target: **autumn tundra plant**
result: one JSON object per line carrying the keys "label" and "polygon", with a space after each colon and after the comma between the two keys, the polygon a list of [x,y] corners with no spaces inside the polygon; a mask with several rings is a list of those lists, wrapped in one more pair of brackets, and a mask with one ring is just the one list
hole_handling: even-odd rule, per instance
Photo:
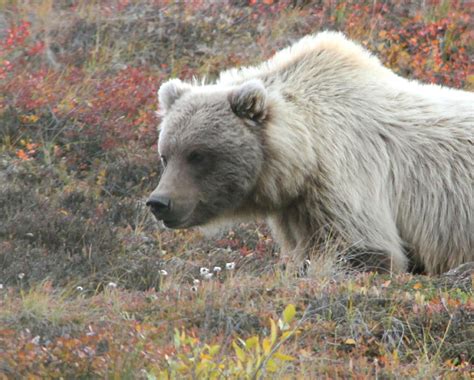
{"label": "autumn tundra plant", "polygon": [[282,352],[284,343],[298,334],[298,324],[294,321],[296,310],[294,304],[289,304],[283,312],[281,318],[277,321],[270,319],[271,332],[269,337],[262,337],[258,335],[252,336],[246,339],[237,338],[232,341],[232,347],[236,356],[230,357],[221,355],[221,346],[204,344],[196,337],[188,336],[185,331],[175,329],[174,342],[176,349],[175,355],[166,358],[167,368],[163,370],[147,372],[148,379],[158,379],[199,378],[213,379],[226,378],[253,379],[262,378],[280,375],[285,372],[288,363],[297,359]]}

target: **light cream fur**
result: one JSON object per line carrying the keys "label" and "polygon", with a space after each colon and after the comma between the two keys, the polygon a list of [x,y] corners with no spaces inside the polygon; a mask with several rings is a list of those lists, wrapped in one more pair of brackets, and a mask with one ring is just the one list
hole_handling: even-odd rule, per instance
{"label": "light cream fur", "polygon": [[222,73],[216,84],[193,87],[195,92],[226,91],[250,80],[260,80],[264,87],[269,117],[264,130],[265,159],[251,205],[267,217],[284,251],[317,248],[323,234],[330,233],[358,250],[385,256],[392,271],[405,271],[408,267],[408,256],[429,273],[439,273],[474,259],[474,93],[411,81],[396,75],[362,47],[337,33],[325,32],[312,36],[307,36],[259,66],[230,70]]}
{"label": "light cream fur", "polygon": [[[313,229],[327,225],[341,233],[349,243],[391,255],[392,269],[398,271],[407,270],[406,250],[430,273],[439,273],[467,261],[474,260],[474,97],[472,93],[407,80],[394,74],[363,48],[337,33],[325,32],[314,36],[307,36],[292,46],[281,51],[260,66],[227,71],[222,74],[217,84],[229,86],[254,78],[261,79],[267,90],[272,117],[265,134],[272,159],[267,161],[259,182],[259,191],[257,196],[274,205],[291,203],[302,194]],[[271,223],[282,236],[283,248],[290,249],[307,242],[317,232],[305,227],[302,218],[287,210],[278,210],[270,218]],[[326,216],[321,207],[328,210],[335,220],[325,220]],[[289,226],[280,226],[285,217],[282,212],[295,221],[287,220]]]}

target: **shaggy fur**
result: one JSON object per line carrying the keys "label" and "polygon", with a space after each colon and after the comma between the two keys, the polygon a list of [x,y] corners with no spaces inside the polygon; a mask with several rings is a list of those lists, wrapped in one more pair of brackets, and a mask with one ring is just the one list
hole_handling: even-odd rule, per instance
{"label": "shaggy fur", "polygon": [[[214,85],[190,85],[174,79],[161,87],[159,94],[163,121],[159,144],[160,154],[172,155],[180,178],[192,178],[186,186],[193,189],[191,196],[165,173],[158,187],[150,198],[163,193],[174,199],[176,193],[182,193],[175,201],[176,207],[187,202],[178,213],[185,222],[175,224],[178,228],[206,224],[241,216],[262,216],[267,218],[283,251],[311,251],[329,238],[342,242],[367,265],[397,272],[408,270],[409,264],[433,274],[443,272],[474,259],[474,97],[472,93],[407,80],[396,75],[361,47],[337,33],[325,32],[306,37],[259,66],[232,70],[223,73]],[[196,144],[211,155],[213,163],[197,178],[193,173],[193,167],[183,153]]]}

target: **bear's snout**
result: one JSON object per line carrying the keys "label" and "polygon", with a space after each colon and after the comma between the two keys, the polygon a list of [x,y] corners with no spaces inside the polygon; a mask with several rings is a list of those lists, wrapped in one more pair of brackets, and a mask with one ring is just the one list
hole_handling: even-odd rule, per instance
{"label": "bear's snout", "polygon": [[146,205],[150,207],[151,210],[154,215],[158,220],[162,220],[166,218],[167,214],[169,214],[169,213],[171,209],[171,199],[167,197],[163,196],[151,196],[146,203]]}
{"label": "bear's snout", "polygon": [[179,228],[188,227],[189,219],[194,209],[193,203],[189,199],[186,201],[178,197],[172,197],[165,195],[161,195],[162,193],[152,194],[147,201],[146,204],[150,209],[152,213],[158,221],[163,221],[164,225],[169,228]]}

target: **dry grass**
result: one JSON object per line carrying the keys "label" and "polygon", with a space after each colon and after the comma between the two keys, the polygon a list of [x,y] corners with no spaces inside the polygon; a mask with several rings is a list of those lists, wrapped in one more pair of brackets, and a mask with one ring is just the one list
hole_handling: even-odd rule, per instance
{"label": "dry grass", "polygon": [[[4,348],[5,370],[22,375],[29,373],[52,374],[66,366],[77,368],[74,376],[109,376],[113,371],[121,378],[141,370],[156,374],[165,369],[167,361],[178,360],[189,350],[199,350],[206,344],[222,346],[221,356],[212,360],[226,368],[225,361],[235,355],[231,342],[238,337],[245,339],[256,336],[262,339],[270,334],[269,319],[278,320],[287,305],[296,305],[297,334],[283,344],[284,352],[296,359],[277,368],[280,374],[297,374],[306,378],[369,377],[424,378],[441,375],[448,378],[469,378],[469,361],[473,358],[472,331],[474,306],[471,292],[429,278],[406,275],[394,277],[371,274],[347,275],[340,273],[335,277],[311,267],[307,277],[302,278],[274,268],[266,274],[255,276],[238,267],[231,271],[224,270],[211,280],[205,280],[198,274],[199,284],[189,283],[181,273],[170,273],[162,279],[160,291],[129,291],[109,283],[102,292],[93,292],[83,289],[54,290],[48,281],[27,291],[2,290],[0,319],[7,329],[1,330],[0,339]],[[186,331],[194,340],[183,347],[176,342],[175,330]],[[41,366],[36,368],[20,360],[25,352]],[[22,333],[9,336],[12,328]],[[51,362],[48,358],[51,354],[57,359]],[[85,365],[92,360],[92,366]]]}

